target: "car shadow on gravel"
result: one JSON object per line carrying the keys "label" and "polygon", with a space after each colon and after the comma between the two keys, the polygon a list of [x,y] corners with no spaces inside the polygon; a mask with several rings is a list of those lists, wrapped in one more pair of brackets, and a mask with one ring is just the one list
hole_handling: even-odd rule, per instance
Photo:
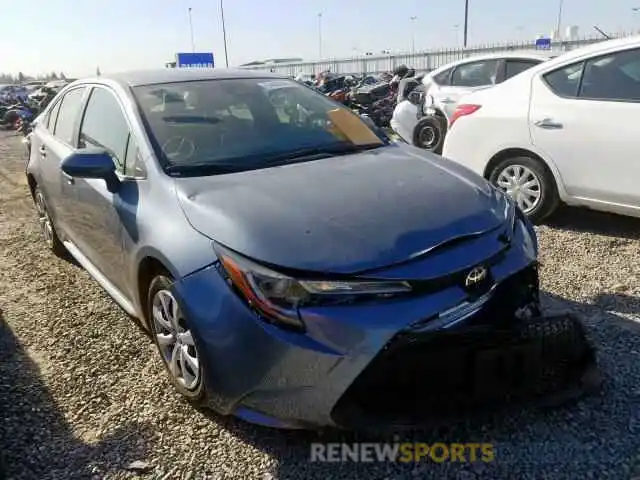
{"label": "car shadow on gravel", "polygon": [[[329,430],[321,432],[299,431],[283,431],[254,426],[232,418],[210,417],[240,439],[277,459],[278,469],[264,478],[288,479],[311,478],[325,479],[330,478],[404,479],[423,478],[576,478],[581,475],[590,478],[627,478],[634,473],[640,476],[640,462],[637,456],[637,439],[640,434],[640,409],[632,408],[640,399],[640,324],[605,311],[596,305],[576,303],[544,292],[543,303],[548,314],[570,311],[580,316],[587,328],[587,334],[596,348],[599,366],[604,382],[600,390],[564,405],[548,408],[526,406],[461,419],[457,422],[395,433],[369,433]],[[475,462],[452,462],[436,463],[426,460],[416,463],[389,462],[385,463],[327,462],[310,462],[311,442],[394,442],[398,441],[434,443],[439,442],[447,443],[490,442],[495,446],[495,461],[491,463]]]}
{"label": "car shadow on gravel", "polygon": [[605,236],[614,237],[620,241],[640,239],[640,219],[636,218],[591,210],[584,208],[562,206],[545,222],[547,226],[559,229],[580,233],[592,233]]}
{"label": "car shadow on gravel", "polygon": [[94,444],[85,443],[75,436],[63,414],[48,390],[41,376],[39,367],[15,336],[0,310],[0,480],[35,479],[39,480],[56,479],[76,479],[101,478],[125,469],[134,461],[146,457],[151,433],[143,425],[135,424],[123,426],[114,433]]}

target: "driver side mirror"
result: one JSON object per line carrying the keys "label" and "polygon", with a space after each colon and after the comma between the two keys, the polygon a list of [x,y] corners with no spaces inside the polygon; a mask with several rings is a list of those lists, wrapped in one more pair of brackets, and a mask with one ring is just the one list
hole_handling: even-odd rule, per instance
{"label": "driver side mirror", "polygon": [[105,180],[110,191],[112,191],[119,182],[116,172],[116,167],[111,156],[106,150],[102,149],[87,148],[79,150],[66,157],[61,163],[61,169],[63,173],[72,178],[101,179]]}
{"label": "driver side mirror", "polygon": [[407,99],[410,103],[417,106],[421,104],[424,94],[423,92],[413,90],[408,94]]}

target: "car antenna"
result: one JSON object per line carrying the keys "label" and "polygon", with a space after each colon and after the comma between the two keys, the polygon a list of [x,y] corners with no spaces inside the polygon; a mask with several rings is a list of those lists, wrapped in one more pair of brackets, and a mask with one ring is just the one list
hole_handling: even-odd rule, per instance
{"label": "car antenna", "polygon": [[610,39],[612,38],[608,35],[597,26],[594,25],[593,28],[599,33],[606,39]]}

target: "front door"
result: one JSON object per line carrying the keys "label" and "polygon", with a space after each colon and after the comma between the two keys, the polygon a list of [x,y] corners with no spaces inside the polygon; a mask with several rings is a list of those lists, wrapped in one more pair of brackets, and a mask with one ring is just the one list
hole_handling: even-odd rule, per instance
{"label": "front door", "polygon": [[[127,292],[127,275],[123,244],[123,214],[120,209],[122,193],[132,185],[124,181],[115,191],[111,191],[104,180],[75,178],[73,184],[76,202],[74,210],[73,229],[78,232],[83,241],[83,252],[108,280],[123,293]],[[101,148],[109,152],[119,173],[123,173],[130,134],[128,122],[114,93],[103,87],[94,87],[89,96],[80,127],[78,148]]]}

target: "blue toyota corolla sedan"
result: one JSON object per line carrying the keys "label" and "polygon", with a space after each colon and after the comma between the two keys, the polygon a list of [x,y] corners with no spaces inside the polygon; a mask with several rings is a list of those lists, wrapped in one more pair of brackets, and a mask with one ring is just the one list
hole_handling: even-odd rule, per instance
{"label": "blue toyota corolla sedan", "polygon": [[[313,90],[290,79],[265,72],[167,69],[163,71],[130,73],[77,81],[64,88],[35,122],[27,174],[44,240],[53,252],[72,255],[128,314],[138,319],[150,333],[175,388],[190,401],[260,424],[286,428],[318,426],[349,426],[358,411],[367,419],[383,413],[384,405],[361,407],[367,398],[383,401],[400,380],[438,390],[440,382],[417,372],[427,361],[419,341],[439,332],[535,317],[538,313],[537,244],[533,227],[507,197],[464,167],[405,144],[392,142],[369,122]],[[403,390],[407,401],[420,394]]]}

